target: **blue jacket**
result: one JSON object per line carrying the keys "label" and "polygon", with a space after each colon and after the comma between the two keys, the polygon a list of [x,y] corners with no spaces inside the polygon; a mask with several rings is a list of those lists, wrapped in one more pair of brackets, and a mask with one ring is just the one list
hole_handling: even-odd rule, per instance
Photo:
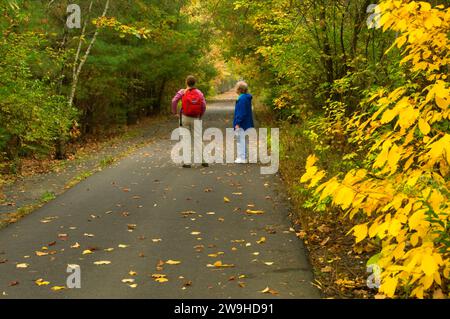
{"label": "blue jacket", "polygon": [[251,94],[241,94],[238,99],[236,103],[233,124],[233,129],[238,125],[245,130],[254,127],[253,117],[252,112],[252,98],[253,98]]}

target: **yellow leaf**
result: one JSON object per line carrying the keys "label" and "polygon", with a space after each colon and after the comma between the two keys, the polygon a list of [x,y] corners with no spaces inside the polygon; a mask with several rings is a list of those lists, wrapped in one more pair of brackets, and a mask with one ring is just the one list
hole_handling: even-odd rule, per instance
{"label": "yellow leaf", "polygon": [[168,282],[168,279],[164,277],[159,277],[161,278],[156,278],[155,281],[159,283],[163,283]]}
{"label": "yellow leaf", "polygon": [[353,227],[353,231],[355,238],[356,236],[355,242],[358,243],[362,241],[366,237],[368,233],[368,229],[367,224],[363,224]]}
{"label": "yellow leaf", "polygon": [[260,210],[253,210],[247,209],[246,212],[247,214],[251,214],[258,215],[264,214],[264,211]]}
{"label": "yellow leaf", "polygon": [[390,123],[398,114],[398,109],[397,109],[393,108],[395,109],[390,109],[385,111],[381,119],[381,123],[384,124]]}
{"label": "yellow leaf", "polygon": [[64,286],[55,286],[50,289],[54,291],[59,291],[67,288]]}
{"label": "yellow leaf", "polygon": [[334,198],[334,203],[341,206],[342,209],[347,209],[351,204],[355,196],[355,194],[351,188],[344,186],[342,186],[342,187],[338,189]]}
{"label": "yellow leaf", "polygon": [[262,244],[266,242],[266,237],[261,237],[260,240],[257,241],[258,244]]}
{"label": "yellow leaf", "polygon": [[111,264],[111,261],[97,261],[93,263],[96,265],[107,265]]}
{"label": "yellow leaf", "polygon": [[45,286],[50,284],[51,283],[47,281],[43,281],[45,280],[41,278],[35,281],[36,285],[41,286]]}
{"label": "yellow leaf", "polygon": [[433,256],[427,254],[425,255],[424,255],[422,259],[421,268],[423,271],[427,276],[431,276],[437,271],[438,267],[438,266]]}
{"label": "yellow leaf", "polygon": [[171,260],[167,260],[165,263],[169,265],[176,265],[181,264],[181,261]]}
{"label": "yellow leaf", "polygon": [[446,110],[448,108],[450,103],[448,99],[444,99],[440,97],[436,96],[435,100],[437,105],[443,110]]}
{"label": "yellow leaf", "polygon": [[225,264],[221,262],[223,261],[216,261],[215,263],[211,265],[207,265],[207,267],[224,268],[231,268],[235,266],[232,264]]}
{"label": "yellow leaf", "polygon": [[427,135],[429,134],[431,129],[430,126],[427,121],[421,118],[420,118],[418,123],[419,127],[420,130],[423,135]]}
{"label": "yellow leaf", "polygon": [[17,264],[16,267],[17,268],[28,268],[29,264],[25,263],[19,263],[21,264]]}
{"label": "yellow leaf", "polygon": [[84,250],[82,253],[82,255],[90,254],[94,253],[90,250]]}
{"label": "yellow leaf", "polygon": [[392,298],[395,294],[398,282],[398,278],[397,277],[393,277],[387,276],[380,287],[380,292],[382,292],[388,297]]}
{"label": "yellow leaf", "polygon": [[307,169],[313,166],[318,160],[318,158],[314,155],[310,155],[307,159],[306,163],[306,167]]}
{"label": "yellow leaf", "polygon": [[230,201],[230,199],[226,197],[224,197],[224,201],[225,203],[229,203]]}
{"label": "yellow leaf", "polygon": [[123,284],[124,283],[126,283],[130,284],[135,282],[135,279],[122,279]]}
{"label": "yellow leaf", "polygon": [[44,256],[48,255],[48,253],[39,251],[37,251],[34,253],[38,256]]}
{"label": "yellow leaf", "polygon": [[413,125],[414,123],[417,119],[419,115],[419,110],[418,110],[411,106],[408,106],[402,110],[399,114],[399,118],[398,123],[403,129],[406,129]]}

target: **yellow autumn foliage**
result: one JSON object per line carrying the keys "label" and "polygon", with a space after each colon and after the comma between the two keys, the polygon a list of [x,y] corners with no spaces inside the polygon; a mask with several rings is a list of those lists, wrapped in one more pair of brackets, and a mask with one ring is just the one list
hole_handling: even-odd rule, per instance
{"label": "yellow autumn foliage", "polygon": [[448,76],[450,61],[450,9],[441,5],[433,7],[428,2],[398,1],[381,1],[380,6],[382,13],[380,23],[384,31],[399,33],[391,51],[395,47],[401,50],[402,58],[401,63],[420,79],[413,85],[408,84],[391,91],[383,88],[368,97],[368,102],[377,108],[374,113],[360,114],[348,120],[346,127],[349,136],[357,145],[368,148],[365,168],[348,171],[344,178],[333,177],[320,185],[316,185],[326,174],[316,166],[317,159],[313,156],[308,159],[307,170],[301,182],[309,182],[315,179],[309,186],[315,188],[321,199],[331,196],[333,205],[340,207],[352,220],[357,214],[359,223],[351,231],[356,239],[356,243],[377,243],[379,248],[376,263],[381,269],[381,283],[379,293],[391,298],[401,296],[420,298],[430,298],[439,290],[447,293],[450,276],[450,126],[450,90]]}

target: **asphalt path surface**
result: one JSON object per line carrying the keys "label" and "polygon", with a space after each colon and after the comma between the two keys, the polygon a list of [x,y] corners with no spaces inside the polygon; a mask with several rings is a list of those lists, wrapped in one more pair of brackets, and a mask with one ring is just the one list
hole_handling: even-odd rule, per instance
{"label": "asphalt path surface", "polygon": [[[80,183],[30,215],[0,231],[0,298],[258,298],[321,298],[318,290],[311,284],[313,277],[303,244],[296,236],[289,217],[289,204],[283,193],[281,181],[277,175],[261,175],[259,164],[214,164],[207,168],[196,166],[188,170],[171,162],[170,152],[174,144],[168,132],[166,137],[136,151],[129,156]],[[230,128],[233,114],[233,100],[211,102],[204,123],[205,127]],[[58,289],[66,286],[68,264],[79,266],[81,288]],[[247,210],[259,213],[250,215]]]}

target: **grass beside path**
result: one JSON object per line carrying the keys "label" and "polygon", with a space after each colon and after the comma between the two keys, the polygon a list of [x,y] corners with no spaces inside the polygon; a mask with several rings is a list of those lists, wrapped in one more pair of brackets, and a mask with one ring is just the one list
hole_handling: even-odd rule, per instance
{"label": "grass beside path", "polygon": [[125,131],[100,140],[91,140],[84,144],[77,145],[76,152],[67,159],[59,161],[47,159],[39,161],[35,160],[26,160],[21,176],[7,176],[3,178],[3,187],[4,197],[0,203],[0,229],[16,222],[34,211],[64,192],[95,173],[109,166],[139,148],[151,142],[166,131],[167,127],[171,127],[167,116],[145,119],[140,123],[130,127]]}

